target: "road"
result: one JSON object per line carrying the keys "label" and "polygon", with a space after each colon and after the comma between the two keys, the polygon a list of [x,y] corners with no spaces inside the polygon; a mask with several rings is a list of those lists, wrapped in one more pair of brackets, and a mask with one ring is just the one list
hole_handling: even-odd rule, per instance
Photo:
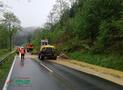
{"label": "road", "polygon": [[102,79],[98,77],[83,73],[64,66],[47,61],[42,61],[44,62],[34,60],[28,57],[25,58],[24,64],[20,63],[20,58],[18,57],[16,57],[15,65],[14,66],[10,80],[8,84],[7,90],[123,90],[123,87],[119,85],[113,83],[109,81]]}

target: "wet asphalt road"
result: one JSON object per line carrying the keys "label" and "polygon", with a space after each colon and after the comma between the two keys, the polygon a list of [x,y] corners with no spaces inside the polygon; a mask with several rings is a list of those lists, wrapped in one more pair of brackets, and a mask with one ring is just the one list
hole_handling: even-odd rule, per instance
{"label": "wet asphalt road", "polygon": [[[44,62],[38,61],[38,62],[29,58],[30,57],[26,57],[24,64],[20,63],[20,58],[18,57],[17,56],[16,60],[12,74],[10,82],[7,90],[123,90],[123,87],[113,83],[97,77],[95,76],[90,75],[74,70],[61,65],[57,64],[47,61],[42,61]],[[48,69],[41,65],[41,64],[45,65],[47,67],[53,71],[54,72],[49,71]]]}

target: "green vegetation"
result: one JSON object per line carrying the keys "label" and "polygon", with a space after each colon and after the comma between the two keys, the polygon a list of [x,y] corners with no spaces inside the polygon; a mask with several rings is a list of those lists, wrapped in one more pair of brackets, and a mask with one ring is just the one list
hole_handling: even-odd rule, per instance
{"label": "green vegetation", "polygon": [[[0,60],[8,53],[11,51],[14,45],[13,44],[13,37],[14,39],[13,35],[14,37],[16,32],[18,32],[16,31],[20,29],[20,22],[14,14],[10,12],[5,12],[5,14],[4,12],[2,17],[1,15],[0,22]],[[13,61],[13,59],[15,55],[14,53],[13,55],[9,56],[6,60],[1,66],[0,64],[0,90],[3,85],[9,70]],[[2,13],[0,10],[1,14],[2,15]]]}
{"label": "green vegetation", "polygon": [[7,58],[4,64],[0,65],[0,87],[1,89],[5,81],[11,66],[14,59],[15,54],[13,54]]}
{"label": "green vegetation", "polygon": [[11,51],[13,47],[13,37],[17,31],[18,30],[20,29],[20,22],[14,14],[10,12],[6,12],[8,13],[4,13],[3,16],[5,18],[0,18],[1,19],[0,28],[0,49],[9,49]]}
{"label": "green vegetation", "polygon": [[[65,3],[63,5],[57,6],[59,2],[56,2],[57,9],[59,9],[60,13],[61,14],[57,13],[57,17],[56,16],[54,9],[51,11],[50,15],[49,20],[41,29],[36,31],[33,40],[34,45],[36,46],[36,50],[39,50],[40,44],[40,40],[45,38],[49,39],[50,43],[56,45],[60,51],[67,53],[71,58],[82,60],[82,61],[102,66],[106,67],[115,68],[113,69],[123,70],[122,68],[123,64],[122,61],[123,57],[121,56],[123,53],[123,0],[75,0],[77,1],[71,4],[73,6],[69,7],[70,6],[66,7],[67,4],[66,4],[65,0],[61,0]],[[89,52],[87,53],[79,53],[81,52]],[[56,18],[58,17],[60,18],[58,19]]]}
{"label": "green vegetation", "polygon": [[114,54],[104,54],[106,53],[100,54],[95,54],[88,52],[79,52],[75,51],[77,52],[70,53],[67,55],[73,59],[78,60],[84,62],[90,63],[91,64],[98,65],[104,67],[110,68],[118,70],[123,71],[123,67],[122,69],[123,65],[123,56]]}
{"label": "green vegetation", "polygon": [[9,52],[9,50],[7,49],[1,49],[0,52],[0,58],[5,55],[5,54]]}

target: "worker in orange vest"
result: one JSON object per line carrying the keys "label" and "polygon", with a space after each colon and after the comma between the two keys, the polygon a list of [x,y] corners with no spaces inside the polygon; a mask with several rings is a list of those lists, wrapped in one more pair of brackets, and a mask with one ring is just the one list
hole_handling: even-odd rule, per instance
{"label": "worker in orange vest", "polygon": [[26,51],[24,47],[21,47],[20,50],[21,57],[21,61],[25,59],[24,58]]}

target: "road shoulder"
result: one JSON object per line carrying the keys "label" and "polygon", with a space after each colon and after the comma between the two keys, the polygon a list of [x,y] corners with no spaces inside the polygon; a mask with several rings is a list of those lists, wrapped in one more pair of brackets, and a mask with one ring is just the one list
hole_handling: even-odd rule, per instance
{"label": "road shoulder", "polygon": [[115,70],[102,67],[101,67],[94,65],[88,64],[86,63],[73,60],[57,59],[59,60],[48,60],[51,62],[63,65],[76,70],[89,74],[94,75],[99,77],[110,81],[123,86],[123,72]]}
{"label": "road shoulder", "polygon": [[[51,62],[63,65],[76,70],[86,73],[92,75],[99,77],[112,82],[123,86],[123,72],[116,70],[111,69],[98,66],[90,64],[87,63],[74,60],[64,59],[59,58],[56,60],[48,60]],[[32,54],[31,58],[36,59],[37,59],[37,56],[33,55]]]}

